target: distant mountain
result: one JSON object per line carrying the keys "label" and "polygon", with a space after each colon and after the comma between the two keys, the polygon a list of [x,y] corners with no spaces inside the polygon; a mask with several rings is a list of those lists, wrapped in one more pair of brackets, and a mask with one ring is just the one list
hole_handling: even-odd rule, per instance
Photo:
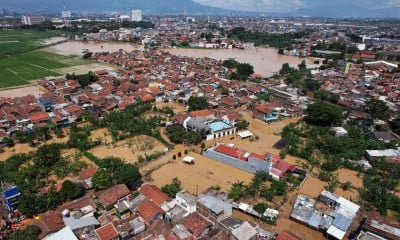
{"label": "distant mountain", "polygon": [[[146,12],[159,13],[181,13],[185,12],[192,13],[225,13],[232,12],[223,9],[202,5],[191,0],[116,0],[66,0],[66,8],[71,11],[103,12],[106,11],[123,11],[127,12],[132,9],[140,9]],[[63,8],[63,1],[61,0],[14,0],[2,0],[1,8],[6,8],[21,12],[30,12],[53,13],[60,12]]]}
{"label": "distant mountain", "polygon": [[319,17],[336,18],[400,18],[400,8],[371,9],[355,6],[349,6],[344,8],[333,8],[333,9],[325,7],[302,8],[294,12],[292,15],[299,16]]}
{"label": "distant mountain", "polygon": [[400,17],[400,7],[384,8],[379,5],[375,4],[373,5],[369,4],[369,5],[362,1],[337,0],[333,1],[314,1],[312,5],[310,0],[307,0],[311,3],[294,12],[295,15],[304,15],[312,17],[320,17],[337,18],[335,17],[348,18],[350,17],[355,18],[396,18]]}
{"label": "distant mountain", "polygon": [[[235,10],[228,10],[220,8],[203,5],[192,0],[65,0],[67,9],[73,12],[104,12],[119,11],[128,12],[132,9],[140,9],[147,13],[176,14],[185,12],[189,14],[222,14],[249,15],[284,16],[296,16],[327,17],[332,18],[337,17],[370,18],[380,17],[383,18],[400,18],[400,7],[387,8],[389,0],[382,0],[382,5],[376,3],[375,0],[356,1],[344,0],[336,0],[332,1],[324,0],[303,0],[302,8],[293,12],[269,12],[262,8],[254,9],[254,12],[246,12],[239,9]],[[63,8],[63,0],[1,0],[0,10],[7,9],[23,13],[60,13]],[[230,2],[234,5],[237,0],[219,0]],[[240,0],[244,2],[254,2],[259,0]],[[269,0],[272,1],[280,1],[278,0]]]}

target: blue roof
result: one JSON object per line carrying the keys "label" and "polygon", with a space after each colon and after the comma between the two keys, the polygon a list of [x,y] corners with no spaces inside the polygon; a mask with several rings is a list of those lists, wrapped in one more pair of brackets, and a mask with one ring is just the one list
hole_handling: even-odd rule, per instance
{"label": "blue roof", "polygon": [[50,105],[54,105],[55,103],[53,100],[49,99],[40,98],[39,100],[40,104],[44,105],[42,106]]}
{"label": "blue roof", "polygon": [[333,225],[339,229],[343,231],[347,231],[350,226],[352,223],[353,219],[347,217],[341,214],[337,213],[335,213],[334,221],[333,221],[332,225]]}
{"label": "blue roof", "polygon": [[322,219],[322,215],[319,213],[315,211],[314,211],[311,217],[311,218],[308,223],[309,225],[315,228],[319,228],[320,223]]}
{"label": "blue roof", "polygon": [[20,193],[19,189],[15,186],[13,186],[13,187],[5,191],[3,191],[3,196],[4,194],[5,199],[11,198],[17,196],[21,195],[20,194]]}
{"label": "blue roof", "polygon": [[213,130],[211,131],[215,132],[219,131],[230,128],[232,127],[224,122],[220,121],[216,122],[214,122],[210,124],[209,123],[209,127]]}

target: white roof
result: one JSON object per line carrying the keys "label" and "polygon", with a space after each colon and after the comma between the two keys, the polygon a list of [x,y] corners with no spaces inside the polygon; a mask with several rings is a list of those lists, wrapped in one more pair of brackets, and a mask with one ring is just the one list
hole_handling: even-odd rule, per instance
{"label": "white roof", "polygon": [[190,163],[194,161],[196,159],[193,157],[189,156],[185,156],[183,159],[184,162],[186,162]]}
{"label": "white roof", "polygon": [[232,229],[232,233],[236,238],[237,239],[244,240],[248,240],[253,238],[256,234],[257,236],[257,231],[246,221],[245,221],[237,228],[233,230]]}
{"label": "white roof", "polygon": [[355,216],[358,211],[360,207],[360,206],[342,197],[340,197],[335,201],[340,204],[340,208],[338,209],[338,213],[339,212],[343,213],[344,211],[353,215],[353,217]]}
{"label": "white roof", "polygon": [[246,138],[254,135],[249,131],[247,130],[239,132],[238,131],[237,135],[242,138]]}
{"label": "white roof", "polygon": [[340,240],[343,239],[346,233],[345,231],[340,230],[340,229],[335,227],[335,226],[332,225],[328,228],[327,233],[327,234],[335,238]]}
{"label": "white roof", "polygon": [[46,240],[59,240],[63,239],[74,240],[78,240],[78,239],[73,232],[68,226],[67,226],[62,229],[48,237],[44,238]]}
{"label": "white roof", "polygon": [[400,156],[400,151],[395,149],[388,149],[384,150],[366,150],[367,154],[372,157],[393,157]]}

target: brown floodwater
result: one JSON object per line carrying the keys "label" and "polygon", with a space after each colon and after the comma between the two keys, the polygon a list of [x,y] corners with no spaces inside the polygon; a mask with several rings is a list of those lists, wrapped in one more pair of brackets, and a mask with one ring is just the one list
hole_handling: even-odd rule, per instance
{"label": "brown floodwater", "polygon": [[254,68],[255,72],[264,76],[264,77],[268,77],[279,71],[281,68],[283,63],[289,63],[289,65],[296,68],[303,60],[306,60],[307,67],[318,67],[319,65],[313,64],[314,60],[310,58],[300,58],[296,57],[277,54],[277,50],[272,48],[256,47],[257,48],[241,49],[201,49],[179,48],[164,49],[164,50],[176,55],[191,57],[196,57],[200,58],[207,57],[219,60],[225,60],[231,58],[235,59],[242,63],[248,63],[255,67]]}
{"label": "brown floodwater", "polygon": [[128,51],[138,50],[142,50],[144,46],[135,44],[123,42],[95,42],[91,41],[87,42],[77,41],[70,41],[48,47],[43,49],[43,50],[63,55],[81,55],[86,50],[93,52],[103,52],[101,51],[109,52],[113,52],[118,51],[121,49]]}
{"label": "brown floodwater", "polygon": [[[304,59],[308,67],[318,67],[319,65],[313,64],[314,60],[310,58],[301,58],[277,54],[277,50],[272,48],[256,47],[257,48],[241,49],[201,49],[179,48],[175,48],[161,49],[176,55],[191,57],[196,57],[200,58],[207,57],[219,60],[225,60],[231,58],[243,63],[248,63],[254,66],[255,72],[267,77],[268,77],[279,71],[283,63],[288,63],[293,67],[297,68],[298,63],[299,65]],[[93,52],[99,52],[104,51],[111,52],[118,51],[121,49],[128,51],[137,50],[143,50],[143,45],[139,45],[125,42],[93,42],[70,41],[45,48],[44,50],[64,55],[82,55],[82,52],[86,50]]]}

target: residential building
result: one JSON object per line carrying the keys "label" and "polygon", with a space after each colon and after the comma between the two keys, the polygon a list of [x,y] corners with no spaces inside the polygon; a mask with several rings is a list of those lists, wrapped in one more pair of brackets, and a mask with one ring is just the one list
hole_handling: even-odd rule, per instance
{"label": "residential building", "polygon": [[95,230],[96,235],[98,239],[99,240],[119,240],[119,234],[116,228],[112,222],[111,222]]}
{"label": "residential building", "polygon": [[129,190],[125,184],[117,184],[105,190],[96,193],[95,195],[99,201],[103,206],[105,209],[109,210],[113,208],[115,203],[119,200],[122,199],[127,196],[131,194]]}
{"label": "residential building", "polygon": [[196,212],[197,197],[190,193],[185,190],[182,190],[176,194],[176,204],[184,209],[187,213],[187,215],[191,213]]}
{"label": "residential building", "polygon": [[136,10],[131,10],[131,20],[135,22],[138,22],[143,20],[142,15],[142,10],[138,9],[134,9]]}
{"label": "residential building", "polygon": [[226,202],[214,196],[201,194],[198,198],[197,206],[197,210],[200,214],[214,222],[221,220],[232,215],[232,205],[228,202]]}
{"label": "residential building", "polygon": [[21,20],[22,22],[22,24],[27,25],[37,25],[45,21],[45,17],[41,16],[34,16],[24,15]]}
{"label": "residential building", "polygon": [[4,201],[5,204],[7,209],[9,212],[13,212],[17,206],[19,201],[19,198],[21,194],[17,186],[8,184],[2,184],[1,189],[2,187],[2,193]]}

